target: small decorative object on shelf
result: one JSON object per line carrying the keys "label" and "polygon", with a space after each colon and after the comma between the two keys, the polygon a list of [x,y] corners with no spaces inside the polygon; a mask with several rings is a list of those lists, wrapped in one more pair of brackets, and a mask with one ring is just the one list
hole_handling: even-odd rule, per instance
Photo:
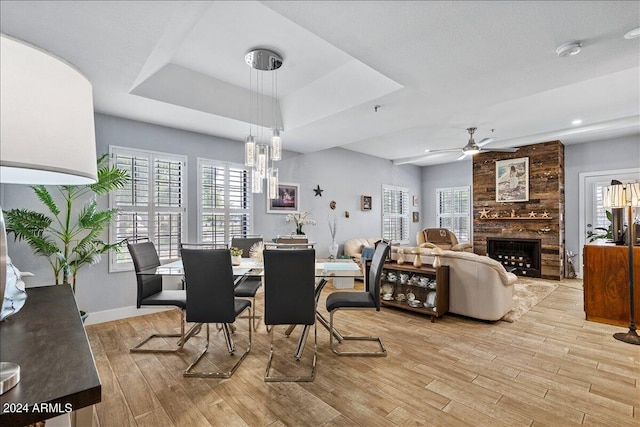
{"label": "small decorative object on shelf", "polygon": [[420,267],[422,266],[421,253],[421,248],[417,247],[413,249],[412,253],[415,254],[414,260],[413,263],[414,267]]}
{"label": "small decorative object on shelf", "polygon": [[397,261],[396,259],[397,264],[401,265],[404,264],[405,261],[404,256],[404,249],[402,248],[398,248],[397,251]]}
{"label": "small decorative object on shelf", "polygon": [[435,268],[439,267],[443,264],[441,264],[440,256],[444,253],[442,249],[438,247],[434,247],[431,251],[431,253],[434,257],[434,260],[432,266]]}
{"label": "small decorative object on shelf", "polygon": [[489,215],[490,210],[483,208],[480,212],[480,218],[488,218],[488,213]]}
{"label": "small decorative object on shelf", "polygon": [[534,218],[536,217],[536,213],[532,211],[530,212],[529,213],[529,218]]}

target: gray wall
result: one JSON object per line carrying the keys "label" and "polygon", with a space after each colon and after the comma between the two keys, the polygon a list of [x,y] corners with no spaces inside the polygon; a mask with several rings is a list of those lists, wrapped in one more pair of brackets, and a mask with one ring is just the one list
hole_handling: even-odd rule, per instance
{"label": "gray wall", "polygon": [[[338,221],[337,242],[341,244],[350,237],[379,237],[381,233],[381,218],[380,201],[382,184],[387,184],[408,187],[411,195],[420,195],[420,168],[415,166],[393,166],[390,161],[337,148],[304,155],[285,151],[283,160],[278,163],[281,181],[300,184],[302,210],[310,211],[318,223],[315,227],[306,226],[305,231],[316,244],[317,256],[326,256],[331,241],[327,218],[335,215]],[[186,240],[195,242],[197,238],[197,202],[196,185],[197,157],[203,157],[237,163],[243,163],[243,144],[240,142],[98,114],[96,122],[97,153],[106,153],[111,145],[185,155],[188,157],[188,228]],[[77,301],[82,309],[92,312],[135,306],[135,277],[134,272],[109,273],[107,256],[99,264],[81,269],[78,276]],[[25,242],[16,243],[9,241],[9,253],[18,268],[35,273],[35,278],[26,278],[27,287],[51,284],[53,280],[49,265],[41,258],[35,258]],[[295,231],[294,225],[285,222],[285,214],[266,214],[266,201],[264,195],[255,195],[254,200],[254,230],[268,238]],[[26,185],[1,185],[2,209],[23,208],[42,210],[41,205]],[[361,194],[372,195],[374,209],[365,212],[360,210],[360,198]],[[322,197],[315,197],[313,190],[319,184],[324,191]],[[337,201],[335,212],[328,207],[331,200]],[[100,207],[107,207],[108,202],[106,197],[99,201]],[[411,239],[419,228],[417,223],[412,225]],[[344,211],[349,211],[351,218],[345,218]],[[282,141],[286,148],[286,134]]]}
{"label": "gray wall", "polygon": [[451,163],[424,167],[422,169],[421,181],[422,185],[422,199],[421,203],[423,215],[422,228],[437,227],[436,216],[437,212],[436,195],[436,189],[449,187],[468,186],[472,186],[472,162],[470,158],[469,160],[456,161]]}
{"label": "gray wall", "polygon": [[[327,220],[337,218],[337,231],[336,240],[340,245],[339,254],[345,241],[354,237],[381,237],[381,193],[383,184],[408,187],[410,195],[420,195],[420,168],[412,165],[394,166],[391,161],[338,148],[292,157],[278,162],[280,181],[300,184],[300,207],[302,211],[308,211],[317,222],[317,226],[305,226],[304,231],[312,241],[317,242],[316,249],[319,256],[328,256],[328,246],[332,242]],[[259,195],[253,199],[257,209],[254,226],[255,230],[262,232],[265,237],[295,232],[295,225],[285,222],[285,214],[264,214],[266,210],[266,201],[264,195]],[[372,209],[368,211],[360,211],[361,195],[372,195]],[[410,223],[410,238],[415,244],[415,234],[419,228],[420,223]],[[313,190],[318,185],[323,189],[322,196],[316,196]],[[336,201],[336,210],[331,210],[329,206],[331,201]],[[349,218],[345,218],[345,211],[349,211]]]}
{"label": "gray wall", "polygon": [[[636,135],[595,142],[565,146],[565,236],[566,249],[578,254],[582,252],[580,245],[579,219],[584,213],[584,207],[579,205],[579,196],[580,186],[579,177],[580,173],[635,168],[640,168],[640,138]],[[581,265],[575,265],[576,271],[581,272]],[[573,261],[579,264],[577,258]]]}

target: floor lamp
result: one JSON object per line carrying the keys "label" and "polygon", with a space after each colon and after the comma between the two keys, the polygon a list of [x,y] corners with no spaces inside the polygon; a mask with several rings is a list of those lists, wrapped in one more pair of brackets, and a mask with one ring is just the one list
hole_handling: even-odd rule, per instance
{"label": "floor lamp", "polygon": [[[4,34],[0,34],[0,142],[0,184],[79,185],[97,182],[97,169],[92,88],[90,82],[73,66],[47,52]],[[0,365],[0,394],[6,393],[20,381],[20,366],[15,363],[2,361]],[[7,281],[7,240],[2,213],[0,208],[0,296],[4,302]],[[3,325],[11,319],[0,322],[0,329]]]}
{"label": "floor lamp", "polygon": [[637,333],[635,322],[634,270],[634,264],[633,251],[635,243],[635,227],[633,221],[633,208],[640,206],[640,183],[629,183],[625,184],[617,184],[606,187],[604,201],[604,207],[619,208],[626,208],[628,213],[627,241],[628,249],[629,275],[630,322],[629,325],[629,331],[625,333],[616,333],[613,335],[615,339],[631,344],[640,345],[640,338]]}

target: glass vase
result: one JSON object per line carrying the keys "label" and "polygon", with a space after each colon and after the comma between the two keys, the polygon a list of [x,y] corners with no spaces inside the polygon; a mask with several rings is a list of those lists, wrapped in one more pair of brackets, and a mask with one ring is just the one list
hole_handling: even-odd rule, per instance
{"label": "glass vase", "polygon": [[331,244],[329,246],[329,258],[332,259],[336,259],[339,245],[337,244],[335,240],[333,240]]}

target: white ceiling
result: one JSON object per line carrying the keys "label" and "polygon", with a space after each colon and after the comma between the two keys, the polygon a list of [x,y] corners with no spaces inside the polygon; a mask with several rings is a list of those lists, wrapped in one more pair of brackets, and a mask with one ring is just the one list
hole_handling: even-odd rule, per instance
{"label": "white ceiling", "polygon": [[[95,107],[97,112],[244,141],[250,121],[249,70],[243,59],[246,52],[258,46],[281,52],[285,63],[278,73],[278,99],[264,98],[268,108],[261,123],[269,128],[274,112],[283,123],[283,148],[305,153],[336,146],[389,159],[423,155],[424,151],[464,147],[468,139],[466,127],[477,126],[476,141],[491,135],[497,139],[486,148],[514,146],[559,139],[566,145],[627,135],[640,135],[640,38],[625,40],[622,35],[640,25],[640,1],[470,1],[466,2],[404,1],[281,1],[273,2],[235,1],[191,2],[149,1],[0,1],[0,31],[44,48],[77,66],[93,82]],[[555,48],[569,41],[582,41],[582,52],[575,57],[557,58]],[[456,152],[427,157],[414,163],[422,166],[453,161],[461,154]],[[263,73],[266,92],[271,95],[271,75]],[[584,122],[577,127],[570,123],[579,117]]]}

